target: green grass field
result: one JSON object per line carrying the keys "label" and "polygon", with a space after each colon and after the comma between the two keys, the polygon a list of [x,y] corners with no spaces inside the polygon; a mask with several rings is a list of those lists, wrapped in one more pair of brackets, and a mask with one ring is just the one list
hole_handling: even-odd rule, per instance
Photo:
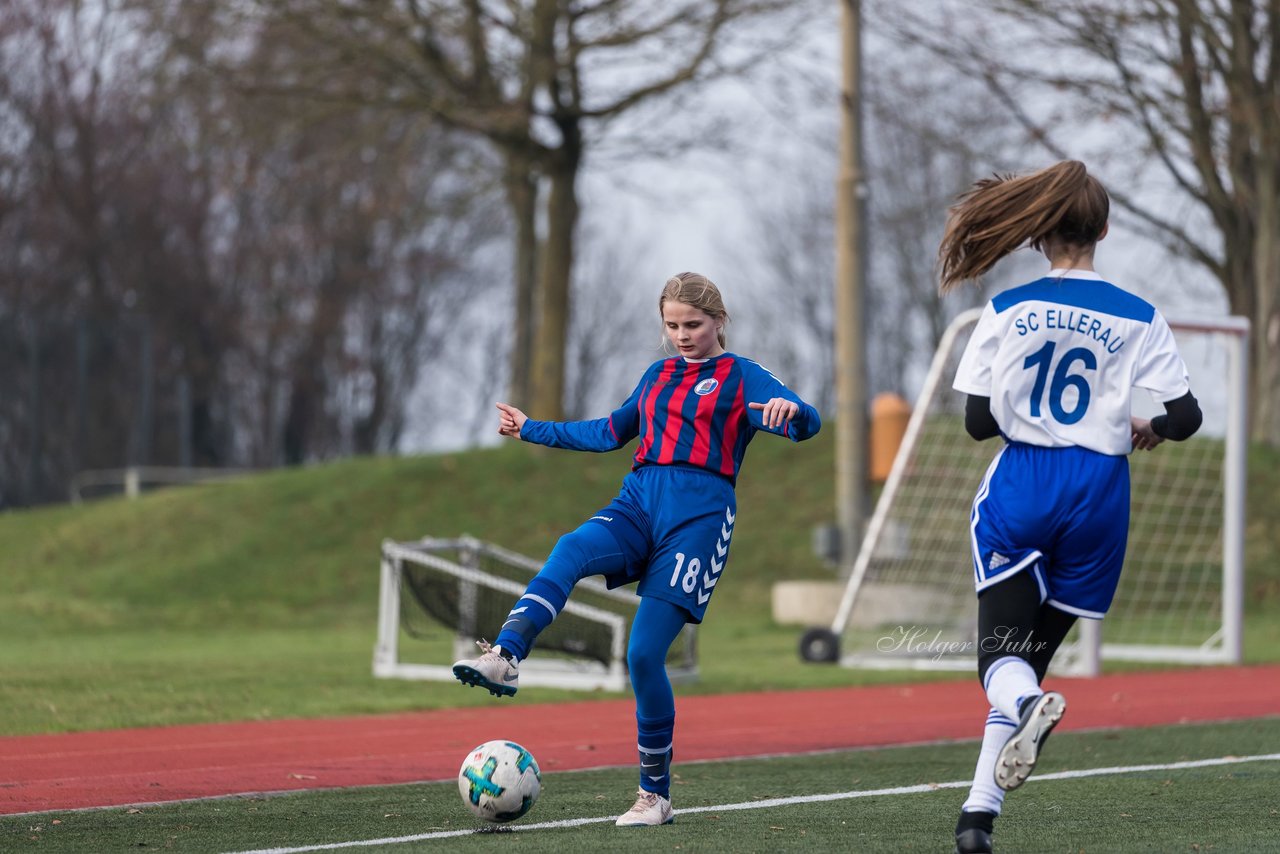
{"label": "green grass field", "polygon": [[[381,540],[471,534],[532,555],[546,554],[558,535],[612,497],[627,467],[626,455],[556,454],[510,443],[497,449],[442,456],[358,459],[87,505],[0,514],[0,734],[11,735],[186,723],[344,715],[484,704],[488,695],[371,677],[369,668],[375,631],[378,547]],[[675,827],[625,833],[627,850],[946,850],[962,792],[957,788],[729,810],[764,799],[968,782],[977,745],[971,743],[679,766],[675,794],[678,817]],[[927,678],[918,673],[861,672],[798,663],[798,628],[772,624],[769,591],[776,580],[832,577],[810,550],[811,527],[829,519],[833,487],[830,433],[800,447],[763,439],[754,444],[740,488],[734,560],[699,637],[701,678],[680,693],[807,688]],[[451,782],[0,818],[0,849],[46,851],[176,850],[211,851],[335,844],[474,829]],[[1072,851],[1273,850],[1280,828],[1274,797],[1280,773],[1276,762],[1251,763],[1032,782],[1011,798],[995,838],[1003,850]],[[1038,774],[1269,753],[1280,743],[1280,720],[1057,736]],[[1280,453],[1255,448],[1250,459],[1246,647],[1251,663],[1280,658]],[[542,800],[521,824],[613,818],[630,804],[634,771],[622,769],[547,775]],[[425,839],[371,850],[508,850],[574,852],[616,849],[622,832],[607,820],[580,825]],[[527,691],[529,701],[583,700],[581,692]],[[937,676],[968,681],[968,673]]]}
{"label": "green grass field", "polygon": [[[511,827],[529,827],[522,832],[474,832],[482,826],[464,809],[454,782],[431,783],[0,818],[0,850],[46,852],[148,850],[223,852],[353,843],[414,837],[408,841],[359,846],[358,851],[514,851],[571,854],[617,850],[751,852],[791,851],[949,851],[955,818],[971,780],[976,741],[764,759],[677,764],[673,795],[677,823],[662,828],[615,828],[611,820],[630,806],[635,783],[632,768],[544,775],[542,796],[529,814]],[[1008,798],[995,835],[997,850],[1051,852],[1273,851],[1280,834],[1280,810],[1274,796],[1280,785],[1280,717],[1251,722],[1055,735],[1031,781]],[[1091,774],[1095,770],[1162,765],[1230,757],[1228,764]],[[813,803],[801,799],[843,793],[843,797]],[[1065,771],[1085,773],[1076,779],[1054,779]],[[1270,754],[1271,760],[1244,762],[1240,758]],[[763,805],[765,799],[798,799]]]}
{"label": "green grass field", "polygon": [[[374,679],[370,671],[376,617],[378,549],[382,540],[468,533],[532,555],[546,554],[559,535],[613,497],[629,463],[625,453],[597,455],[548,452],[512,443],[500,448],[446,456],[362,459],[264,474],[233,482],[155,492],[137,501],[105,500],[84,506],[0,514],[0,676],[8,700],[0,706],[0,734],[21,734],[160,724],[395,711],[480,701],[424,690],[423,685]],[[849,684],[850,672],[795,666],[798,629],[770,624],[769,585],[775,579],[832,576],[808,550],[811,525],[827,519],[832,494],[830,449],[817,441],[801,447],[760,440],[752,448],[755,476],[743,477],[733,578],[721,585],[703,641],[703,681],[689,690],[715,691]],[[759,656],[771,666],[754,666],[748,657],[717,654],[731,647]],[[581,695],[538,692],[541,700]]]}
{"label": "green grass field", "polygon": [[[625,452],[599,455],[546,451],[510,442],[500,448],[440,456],[362,459],[272,472],[227,483],[166,490],[133,501],[105,500],[81,506],[0,514],[0,616],[0,735],[151,725],[382,712],[481,702],[466,692],[435,692],[416,684],[374,679],[369,672],[375,629],[378,549],[381,540],[470,534],[534,556],[547,553],[558,536],[613,496],[630,460]],[[753,443],[741,482],[734,558],[699,635],[701,680],[682,692],[805,688],[924,677],[917,673],[866,673],[797,663],[798,628],[771,623],[770,586],[777,580],[833,577],[810,549],[812,526],[830,520],[833,490],[831,430],[800,446],[763,437]],[[1280,453],[1255,447],[1250,458],[1247,576],[1246,657],[1251,662],[1280,660],[1280,504]],[[538,700],[583,695],[538,691]]]}

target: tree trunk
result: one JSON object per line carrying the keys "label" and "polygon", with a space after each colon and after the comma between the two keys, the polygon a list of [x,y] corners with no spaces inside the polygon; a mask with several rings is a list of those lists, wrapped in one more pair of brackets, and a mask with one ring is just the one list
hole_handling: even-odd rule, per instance
{"label": "tree trunk", "polygon": [[315,400],[316,394],[315,385],[310,376],[295,376],[289,398],[288,411],[284,424],[282,433],[283,463],[288,466],[299,465],[307,461],[312,439],[311,434],[314,423],[316,408]]}
{"label": "tree trunk", "polygon": [[1257,186],[1272,192],[1258,194],[1257,221],[1252,257],[1253,276],[1252,289],[1256,296],[1251,317],[1252,322],[1250,370],[1252,394],[1251,433],[1254,440],[1280,448],[1280,198],[1274,189],[1277,185],[1274,161],[1269,160],[1258,169]]}
{"label": "tree trunk", "polygon": [[514,306],[512,348],[510,354],[510,382],[507,402],[521,409],[528,407],[532,400],[531,376],[537,320],[536,304],[538,257],[536,226],[537,186],[532,159],[524,151],[507,151],[506,156],[506,192],[515,227],[514,263]]}
{"label": "tree trunk", "polygon": [[[398,431],[393,423],[394,416],[389,398],[389,380],[385,366],[376,362],[369,367],[373,377],[373,399],[368,414],[364,417],[355,420],[353,432],[353,453],[363,455],[370,455],[385,451],[394,452],[398,437]],[[379,444],[379,436],[385,431],[389,433],[387,444],[383,446]]]}
{"label": "tree trunk", "polygon": [[535,336],[530,416],[540,419],[559,420],[564,419],[565,353],[569,317],[571,273],[573,264],[574,236],[579,209],[576,193],[576,179],[581,160],[581,132],[576,120],[561,125],[564,142],[554,153],[549,172],[550,188],[547,203],[547,237],[541,262],[539,320]]}

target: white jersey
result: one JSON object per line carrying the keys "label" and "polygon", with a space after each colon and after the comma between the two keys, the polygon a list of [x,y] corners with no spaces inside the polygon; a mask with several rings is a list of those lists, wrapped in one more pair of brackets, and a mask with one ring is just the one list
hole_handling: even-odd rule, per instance
{"label": "white jersey", "polygon": [[1046,278],[1000,293],[987,304],[963,353],[953,387],[963,393],[990,398],[990,409],[1003,435],[1011,441],[1046,447],[1079,446],[1112,456],[1131,452],[1130,406],[1133,387],[1149,389],[1159,403],[1177,399],[1190,391],[1187,371],[1167,322],[1149,303],[1107,282],[1093,272],[1054,270]]}

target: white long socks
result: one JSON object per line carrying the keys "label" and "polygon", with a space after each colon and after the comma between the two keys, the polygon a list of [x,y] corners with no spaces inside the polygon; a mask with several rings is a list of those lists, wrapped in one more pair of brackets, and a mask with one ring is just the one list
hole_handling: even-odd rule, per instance
{"label": "white long socks", "polygon": [[1037,681],[1033,668],[1024,659],[1013,656],[1008,656],[997,660],[991,665],[986,674],[986,693],[991,706],[1015,724],[1020,719],[1019,710],[1020,704],[1028,697],[1044,694]]}
{"label": "white long socks", "polygon": [[1000,815],[1005,792],[996,785],[994,779],[994,772],[997,756],[1015,728],[1015,722],[993,708],[989,712],[973,781],[968,798],[962,806],[962,811],[984,811]]}

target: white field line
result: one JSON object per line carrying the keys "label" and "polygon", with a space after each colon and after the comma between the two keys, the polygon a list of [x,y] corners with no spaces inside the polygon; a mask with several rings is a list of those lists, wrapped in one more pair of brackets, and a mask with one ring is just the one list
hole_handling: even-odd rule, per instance
{"label": "white field line", "polygon": [[[349,790],[435,784],[456,782],[456,777],[413,780],[390,783],[385,782],[347,786],[246,791],[186,798],[108,804],[95,806],[45,809],[12,813],[0,813],[0,819],[36,816],[57,813],[92,812],[136,808],[166,807],[177,804],[227,800],[257,799],[295,796],[340,789]],[[681,760],[681,767],[689,765],[828,755],[834,753],[871,752],[898,747],[924,747],[981,742],[971,737],[923,740],[885,744],[873,744],[827,748],[796,752],[763,753]],[[622,763],[558,770],[555,774],[574,774],[634,767],[634,763]],[[1074,728],[1072,734],[1120,732],[1133,728],[1122,726]],[[1252,718],[1228,718],[1211,721],[1199,721],[1194,723],[1225,723],[1269,719],[1272,715]]]}
{"label": "white field line", "polygon": [[[875,797],[926,793],[947,789],[968,788],[971,780],[938,783],[770,799],[714,806],[695,807],[675,810],[675,815],[761,809],[774,807]],[[1146,772],[1178,770],[1268,761],[1280,761],[1280,753],[1245,756],[1229,756],[1207,759],[1169,763],[1096,768],[1047,773],[1034,776],[1027,782],[1042,782]],[[487,832],[477,828],[365,840],[340,842],[297,847],[258,849],[237,854],[298,854],[305,852],[406,843],[471,835]],[[502,832],[565,828],[614,821],[614,816],[572,819],[502,827]]]}

